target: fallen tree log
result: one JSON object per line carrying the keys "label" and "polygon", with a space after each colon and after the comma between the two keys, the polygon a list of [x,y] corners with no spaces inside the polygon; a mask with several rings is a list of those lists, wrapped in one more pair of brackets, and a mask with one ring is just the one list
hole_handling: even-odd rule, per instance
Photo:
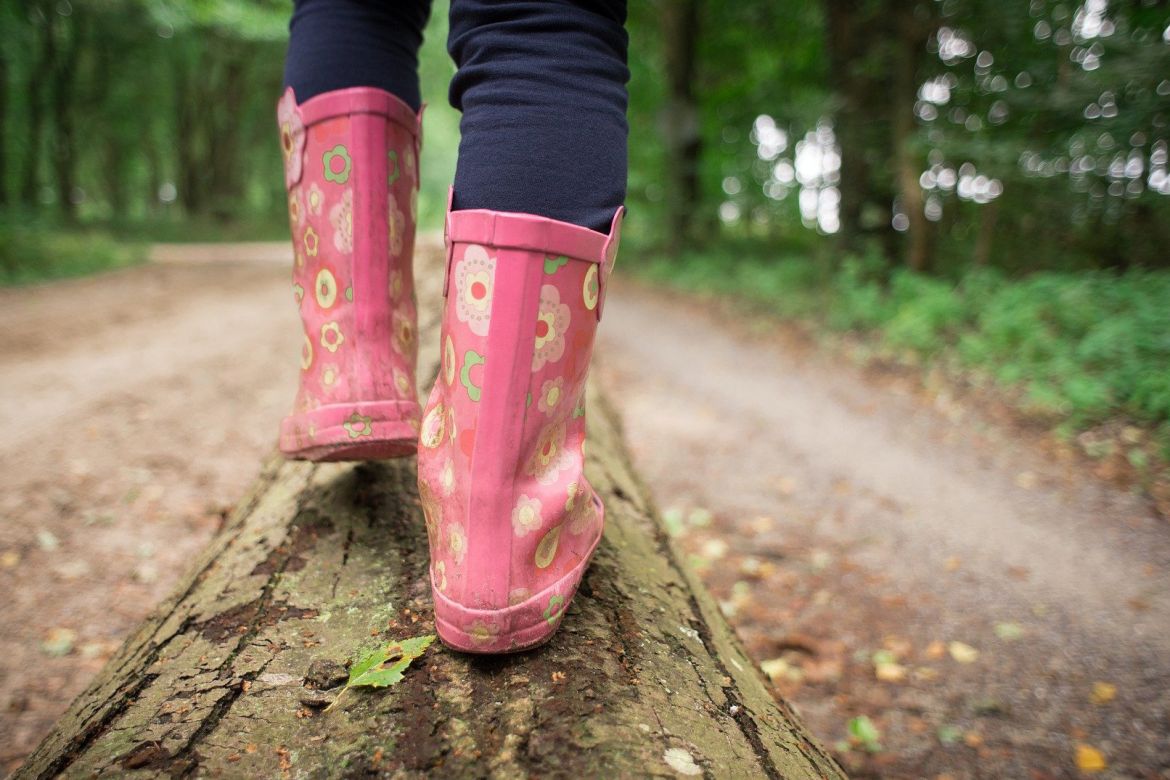
{"label": "fallen tree log", "polygon": [[273,460],[179,587],[127,642],[17,773],[22,778],[124,776],[341,777],[437,775],[444,777],[608,777],[700,775],[711,777],[841,778],[843,773],[782,702],[776,702],[701,583],[680,564],[625,453],[615,413],[592,387],[589,476],[607,504],[607,528],[595,559],[553,642],[535,651],[508,657],[470,657],[433,645],[392,688],[351,690],[327,712],[322,707],[336,698],[348,664],[376,644],[432,632],[426,534],[417,496],[413,461],[316,465]]}

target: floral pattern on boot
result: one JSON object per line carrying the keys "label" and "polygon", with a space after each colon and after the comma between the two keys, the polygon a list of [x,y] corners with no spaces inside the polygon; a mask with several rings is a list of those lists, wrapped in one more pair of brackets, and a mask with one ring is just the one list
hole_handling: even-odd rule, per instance
{"label": "floral pattern on boot", "polygon": [[[448,278],[441,334],[441,366],[424,413],[419,445],[419,484],[431,548],[431,571],[438,633],[446,644],[462,651],[488,653],[522,650],[544,642],[553,634],[574,594],[603,530],[603,505],[584,474],[586,425],[584,396],[599,314],[601,283],[612,266],[617,243],[620,211],[609,236],[540,217],[466,210],[448,214]],[[529,236],[548,237],[546,252],[515,248],[535,243]]]}
{"label": "floral pattern on boot", "polygon": [[281,425],[280,449],[290,458],[315,460],[349,460],[405,456],[413,453],[420,419],[415,386],[417,317],[413,293],[414,220],[405,218],[418,191],[417,170],[390,163],[401,157],[416,159],[419,141],[419,117],[393,95],[377,89],[355,88],[322,94],[298,105],[290,88],[279,101],[277,111],[284,162],[294,256],[292,287],[304,329],[300,381],[292,413]]}

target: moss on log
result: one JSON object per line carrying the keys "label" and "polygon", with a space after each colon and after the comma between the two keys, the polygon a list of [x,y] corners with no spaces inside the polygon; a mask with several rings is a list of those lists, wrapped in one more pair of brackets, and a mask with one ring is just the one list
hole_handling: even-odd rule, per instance
{"label": "moss on log", "polygon": [[432,631],[426,533],[417,497],[413,460],[360,464],[312,464],[272,461],[174,594],[134,634],[18,772],[21,778],[133,776],[328,778],[435,774],[444,777],[584,777],[677,776],[799,778],[842,778],[844,774],[783,703],[775,701],[703,586],[678,560],[625,453],[615,413],[592,387],[588,475],[607,504],[607,526],[598,553],[555,638],[541,649],[509,657],[470,657],[435,645],[391,689],[353,689],[328,712],[322,708],[336,696],[347,664],[371,646]]}

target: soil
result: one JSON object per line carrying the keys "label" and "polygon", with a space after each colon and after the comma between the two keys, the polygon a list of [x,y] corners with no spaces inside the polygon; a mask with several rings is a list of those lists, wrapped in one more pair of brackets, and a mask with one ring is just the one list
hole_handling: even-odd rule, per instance
{"label": "soil", "polygon": [[[1103,762],[1099,777],[1170,777],[1170,530],[1142,495],[1098,478],[1088,464],[1038,431],[1014,424],[943,386],[926,387],[914,377],[863,369],[786,328],[741,316],[731,308],[645,288],[618,275],[606,306],[597,371],[621,411],[634,458],[672,528],[752,653],[811,728],[857,778],[1073,778]],[[171,249],[150,265],[77,281],[0,292],[0,426],[0,512],[0,622],[0,775],[15,768],[123,639],[169,590],[261,468],[295,384],[299,334],[282,246],[223,246],[210,254]],[[864,715],[878,732],[867,739],[850,738],[849,722]]]}

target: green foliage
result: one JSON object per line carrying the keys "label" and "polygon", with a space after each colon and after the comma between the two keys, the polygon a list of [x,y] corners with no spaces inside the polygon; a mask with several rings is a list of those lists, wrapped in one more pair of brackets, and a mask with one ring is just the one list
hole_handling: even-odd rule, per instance
{"label": "green foliage", "polygon": [[868,716],[862,715],[850,719],[848,723],[848,729],[850,737],[855,740],[868,752],[880,752],[882,748],[880,742],[880,733],[876,726]]}
{"label": "green foliage", "polygon": [[96,230],[62,232],[35,226],[18,226],[0,222],[0,285],[16,285],[77,276],[133,265],[145,260],[146,250],[144,245],[116,239],[107,232]]}
{"label": "green foliage", "polygon": [[1015,279],[993,269],[968,269],[955,282],[901,269],[886,274],[879,259],[848,258],[836,273],[826,274],[824,264],[796,253],[771,256],[767,247],[741,248],[735,255],[695,252],[674,261],[658,258],[636,267],[639,274],[686,290],[731,295],[765,312],[801,319],[830,330],[869,333],[888,355],[915,363],[937,363],[987,379],[1018,395],[1023,408],[1076,431],[1118,416],[1170,432],[1170,271],[1133,270],[1122,273],[1102,271],[1046,272]]}

